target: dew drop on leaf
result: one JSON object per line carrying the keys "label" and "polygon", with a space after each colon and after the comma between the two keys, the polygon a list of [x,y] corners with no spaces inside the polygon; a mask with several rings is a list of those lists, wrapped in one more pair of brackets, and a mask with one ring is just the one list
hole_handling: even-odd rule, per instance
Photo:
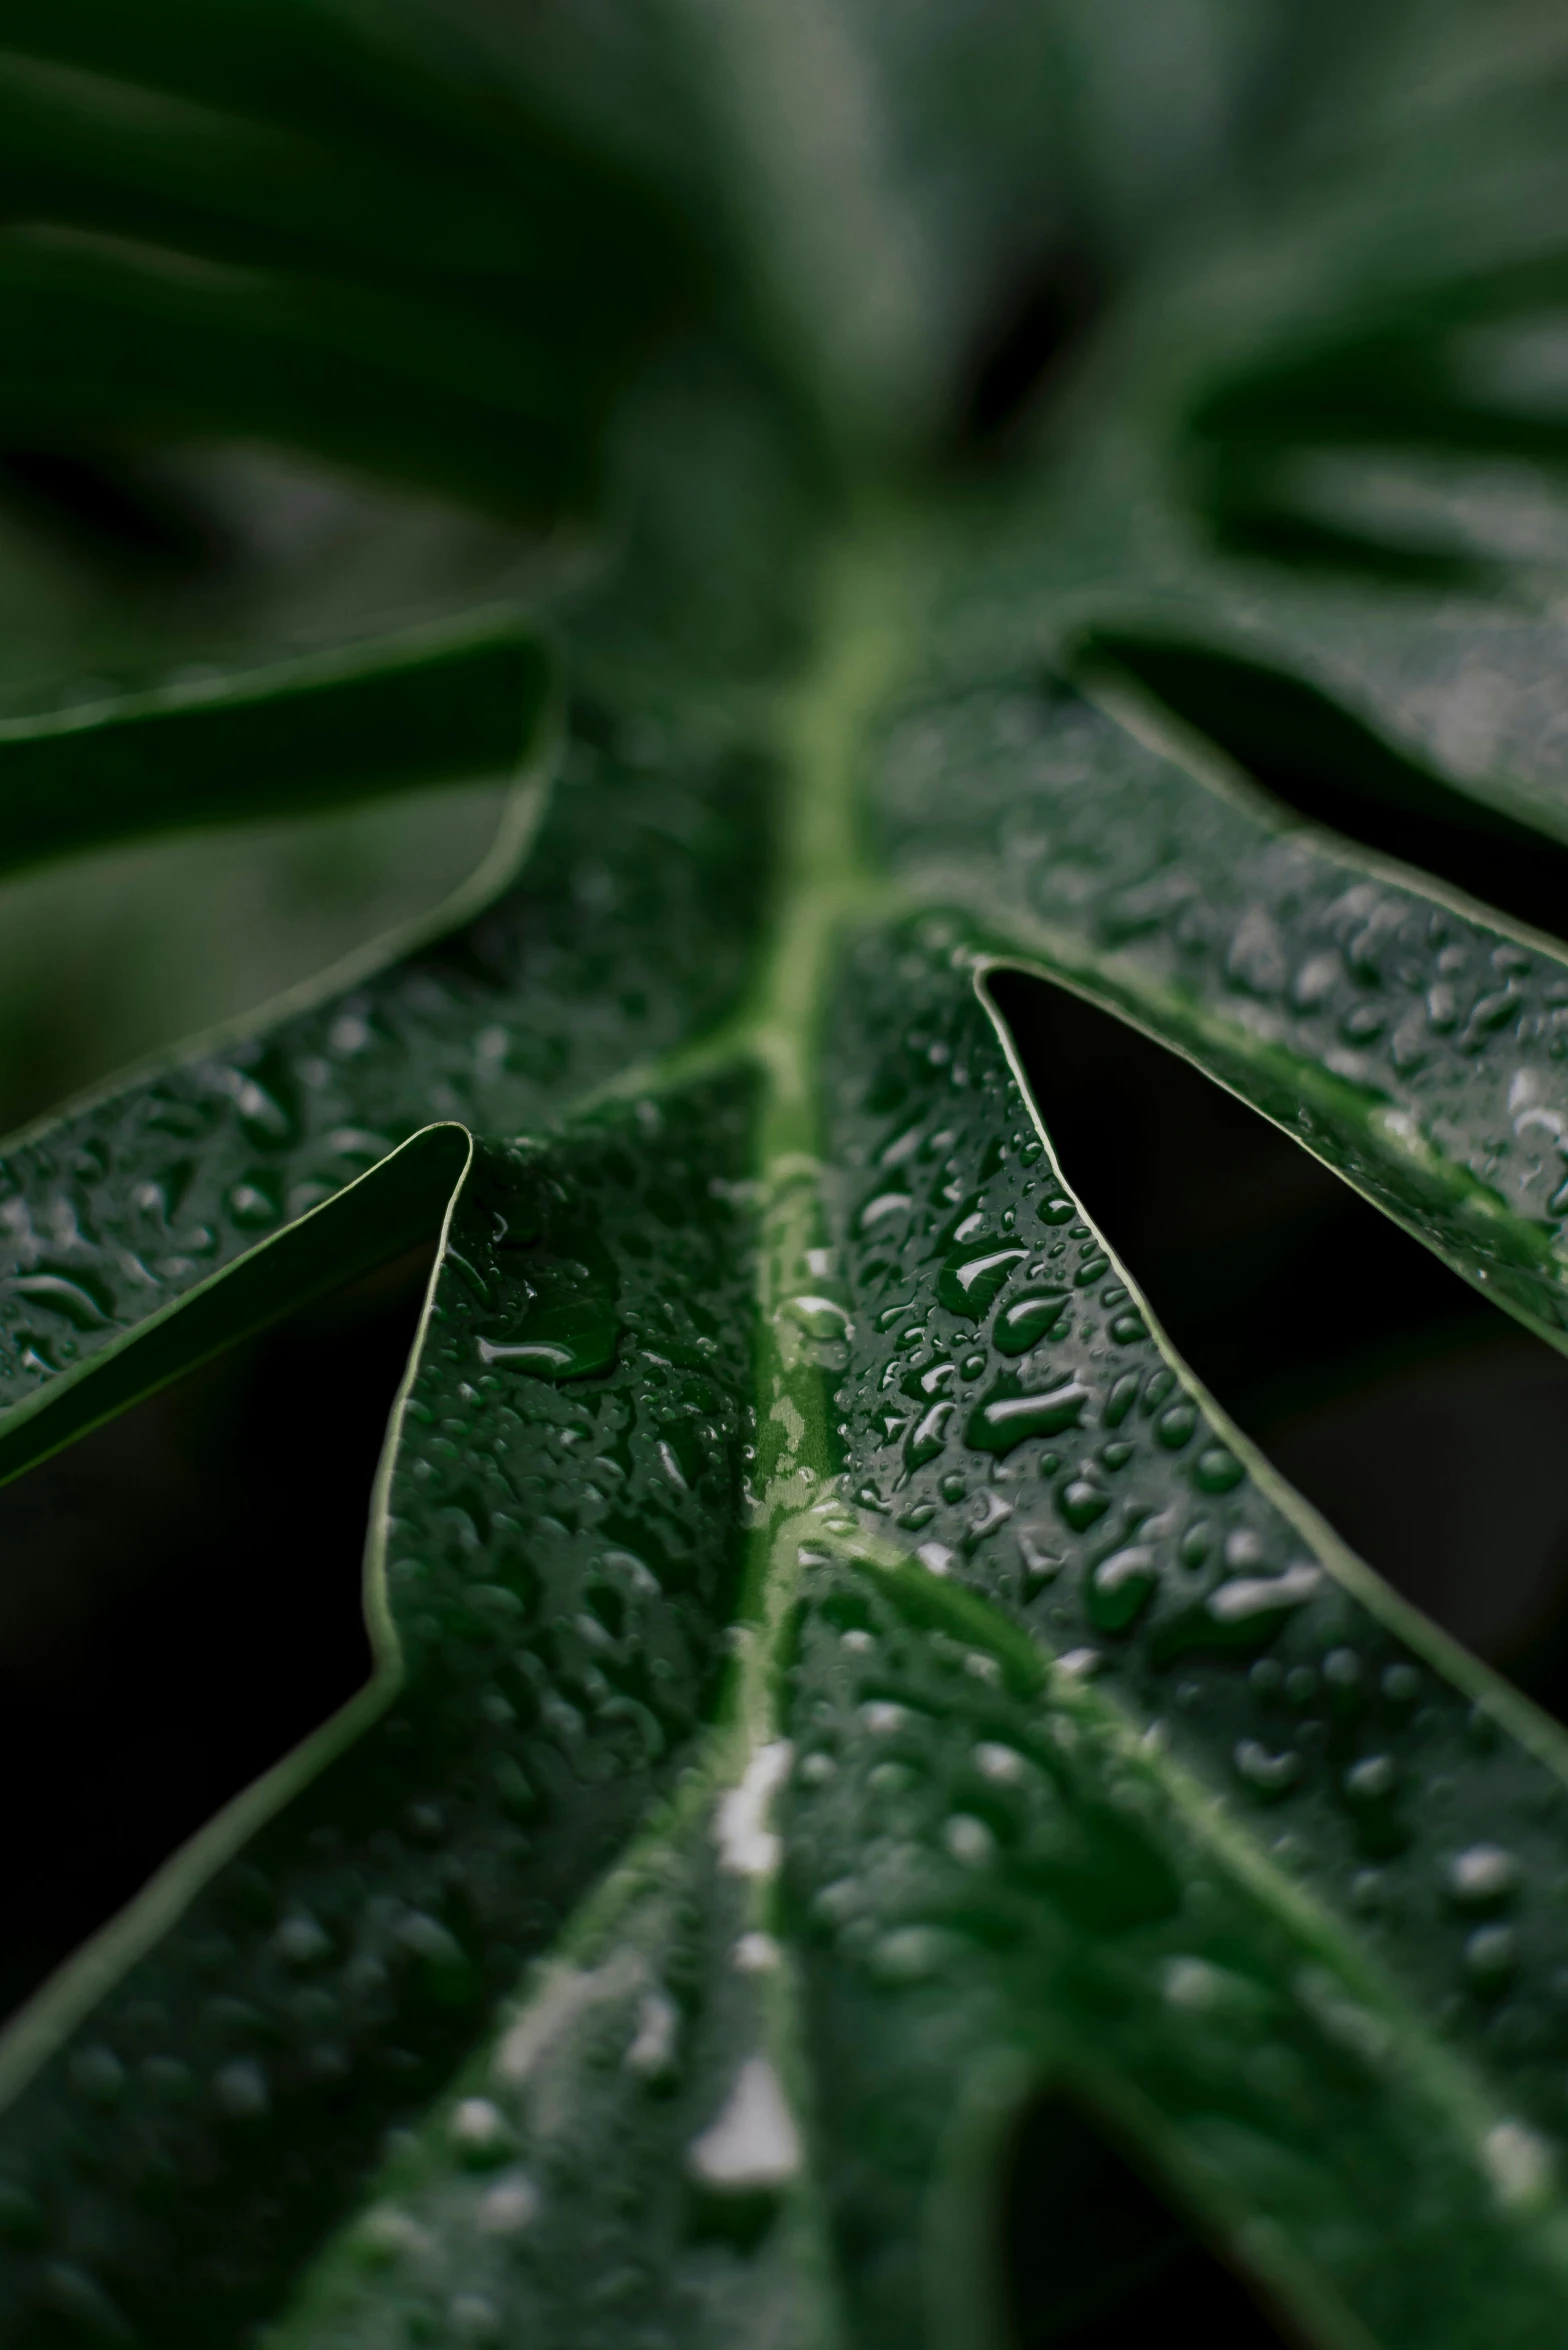
{"label": "dew drop on leaf", "polygon": [[1132,1545],[1101,1561],[1091,1572],[1087,1587],[1087,1610],[1091,1621],[1100,1632],[1119,1632],[1131,1626],[1150,1601],[1158,1582],[1154,1550],[1146,1546]]}
{"label": "dew drop on leaf", "polygon": [[978,1320],[987,1313],[1015,1266],[1026,1260],[1030,1252],[1023,1246],[984,1241],[955,1248],[944,1262],[938,1278],[938,1301],[948,1310]]}
{"label": "dew drop on leaf", "polygon": [[1000,1379],[971,1415],[965,1431],[965,1442],[975,1450],[1004,1456],[1028,1438],[1059,1433],[1077,1426],[1090,1399],[1089,1389],[1071,1377],[1045,1393],[1022,1393],[1016,1376],[1009,1374]]}
{"label": "dew drop on leaf", "polygon": [[1272,1751],[1256,1740],[1248,1739],[1239,1742],[1234,1750],[1233,1761],[1237,1773],[1255,1792],[1266,1800],[1273,1800],[1289,1792],[1301,1779],[1304,1767],[1301,1755],[1292,1749]]}
{"label": "dew drop on leaf", "polygon": [[1478,1928],[1468,1936],[1464,1948],[1464,1965],[1466,1976],[1475,1988],[1484,1992],[1500,1990],[1513,1974],[1518,1963],[1518,1940],[1513,1928],[1502,1924],[1491,1924]]}
{"label": "dew drop on leaf", "polygon": [[1241,1464],[1232,1453],[1221,1447],[1210,1447],[1200,1454],[1193,1466],[1193,1481],[1200,1491],[1211,1494],[1220,1494],[1232,1490],[1242,1482],[1245,1472]]}
{"label": "dew drop on leaf", "polygon": [[1023,1355],[1048,1334],[1059,1321],[1068,1303],[1065,1294],[1036,1289],[1027,1291],[1011,1301],[997,1316],[993,1332],[993,1342],[999,1353],[1008,1357]]}
{"label": "dew drop on leaf", "polygon": [[822,1340],[840,1339],[853,1334],[853,1328],[846,1308],[831,1298],[812,1294],[802,1294],[787,1299],[780,1310],[810,1337]]}
{"label": "dew drop on leaf", "polygon": [[112,1318],[107,1301],[84,1276],[41,1271],[17,1278],[10,1285],[13,1293],[35,1304],[51,1308],[81,1330],[99,1330],[110,1326]]}
{"label": "dew drop on leaf", "polygon": [[539,2196],[532,2182],[522,2172],[510,2172],[496,2180],[481,2197],[475,2214],[481,2232],[504,2237],[520,2234],[535,2219],[539,2206]]}
{"label": "dew drop on leaf", "polygon": [[1109,1496],[1088,1479],[1080,1477],[1068,1481],[1058,1494],[1058,1507],[1066,1523],[1076,1531],[1084,1531],[1101,1517],[1109,1507]]}
{"label": "dew drop on leaf", "polygon": [[1515,1856],[1496,1844],[1476,1844],[1455,1855],[1447,1871],[1448,1892],[1457,1906],[1467,1909],[1484,1910],[1505,1905],[1519,1890],[1520,1870]]}
{"label": "dew drop on leaf", "polygon": [[751,2058],[742,2065],[727,2100],[710,2127],[689,2146],[687,2160],[689,2170],[702,2185],[719,2194],[736,2194],[781,2188],[797,2173],[801,2158],[800,2141],[773,2066],[764,2058]]}
{"label": "dew drop on leaf", "polygon": [[513,2132],[504,2115],[491,2100],[477,2096],[461,2099],[453,2110],[449,2125],[451,2143],[461,2162],[471,2167],[484,2168],[504,2161],[514,2146]]}
{"label": "dew drop on leaf", "polygon": [[618,1318],[608,1301],[590,1296],[547,1304],[529,1317],[515,1336],[500,1341],[482,1337],[477,1340],[478,1357],[485,1366],[500,1366],[552,1381],[569,1380],[605,1369],[613,1362],[620,1334]]}

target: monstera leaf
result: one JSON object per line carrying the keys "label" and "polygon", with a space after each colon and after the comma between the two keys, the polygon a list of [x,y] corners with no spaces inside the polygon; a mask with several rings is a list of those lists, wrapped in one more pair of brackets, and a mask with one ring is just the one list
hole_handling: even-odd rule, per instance
{"label": "monstera leaf", "polygon": [[[1568,1746],[1558,1728],[1396,1598],[1274,1471],[1176,1357],[1053,1145],[1049,1021],[1028,1091],[991,987],[1004,967],[1052,978],[1198,1064],[1551,1345],[1568,1332],[1568,800],[1563,649],[1568,43],[1548,9],[1171,7],[543,6],[18,2],[4,11],[0,418],[12,488],[168,538],[197,496],[231,485],[229,569],[193,586],[9,539],[0,854],[15,866],[129,835],[509,773],[517,813],[461,902],[268,1010],[126,1077],[15,1138],[4,1154],[0,1462],[14,1476],[251,1331],[423,1240],[437,1256],[369,1510],[370,1683],[201,1832],[17,2018],[0,2052],[0,2342],[288,2346],[1100,2343],[1172,2247],[1102,2149],[1113,2146],[1317,2350],[1539,2350],[1568,2331]],[[339,550],[275,552],[272,480],[359,516]],[[1003,2172],[1032,2109],[1029,2292],[1003,2283]]]}

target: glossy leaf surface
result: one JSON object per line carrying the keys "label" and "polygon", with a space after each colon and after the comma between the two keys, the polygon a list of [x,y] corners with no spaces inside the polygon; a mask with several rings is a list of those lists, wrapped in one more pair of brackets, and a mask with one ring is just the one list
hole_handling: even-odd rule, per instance
{"label": "glossy leaf surface", "polygon": [[[1377,41],[1193,6],[1172,39],[1217,103],[1175,85],[1159,153],[1151,85],[1092,12],[1046,5],[985,38],[940,7],[922,47],[869,11],[539,15],[531,46],[496,11],[290,7],[125,17],[15,10],[0,91],[30,212],[0,257],[0,311],[33,323],[0,394],[15,433],[262,436],[517,514],[617,491],[528,624],[493,609],[489,559],[433,561],[442,624],[287,661],[259,625],[224,668],[0,725],[0,852],[18,863],[109,836],[518,770],[518,815],[496,859],[442,918],[18,1136],[3,1154],[0,1472],[12,1476],[247,1333],[422,1238],[436,1262],[372,1500],[364,1577],[374,1679],[205,1830],[14,2022],[0,2055],[0,2341],[189,2344],[956,2345],[1055,2340],[1137,2280],[1087,2274],[1070,2220],[1040,2212],[1056,2303],[1011,2309],[999,2257],[1006,2148],[1042,2086],[1094,2118],[1304,2341],[1336,2350],[1538,2350],[1568,2310],[1568,1781],[1563,1733],[1398,1599],[1275,1472],[1185,1368],[1053,1142],[1048,1025],[1031,1100],[987,986],[1004,965],[1058,980],[1189,1057],[1554,1347],[1568,1331],[1568,960],[1548,883],[1565,834],[1557,517],[1561,43],[1544,13],[1402,9]],[[1032,201],[1105,312],[1037,417],[1005,413],[999,359],[959,417],[975,257]],[[948,448],[1012,439],[1003,470],[959,481],[933,451]],[[1044,138],[1009,94],[1071,63]],[[150,602],[137,629],[178,670],[188,619]],[[114,368],[81,362],[112,313]]]}

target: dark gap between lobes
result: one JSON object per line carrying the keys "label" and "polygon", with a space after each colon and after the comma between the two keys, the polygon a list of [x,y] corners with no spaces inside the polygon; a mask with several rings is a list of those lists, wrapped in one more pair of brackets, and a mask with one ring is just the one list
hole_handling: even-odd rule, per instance
{"label": "dark gap between lobes", "polygon": [[1089,667],[1109,663],[1129,675],[1189,727],[1202,734],[1299,815],[1439,879],[1530,926],[1568,937],[1568,846],[1458,791],[1391,746],[1328,696],[1283,672],[1195,643],[1100,632],[1082,648]]}
{"label": "dark gap between lobes", "polygon": [[185,1839],[364,1685],[373,1664],[361,1606],[361,1571],[370,1493],[391,1407],[414,1336],[434,1248],[425,1244],[198,1368],[0,1490],[0,1782],[26,1794],[0,1814],[0,2014],[8,2012],[127,1901]]}
{"label": "dark gap between lobes", "polygon": [[954,454],[971,460],[1003,453],[1024,419],[1052,387],[1084,339],[1103,304],[1104,288],[1086,244],[1050,245],[1019,267],[1001,290],[971,354],[966,380],[961,384],[952,429]]}
{"label": "dark gap between lobes", "polygon": [[1172,2338],[1200,2344],[1207,2350],[1287,2350],[1296,2338],[1281,2331],[1246,2288],[1077,2105],[1055,2094],[1044,2094],[1026,2109],[1008,2150],[1002,2206],[1009,2350],[1140,2350]]}
{"label": "dark gap between lobes", "polygon": [[990,990],[1010,1028],[1063,1173],[1143,1291],[1178,1352],[1246,1432],[1355,1550],[1411,1601],[1565,1721],[1568,1710],[1568,1360],[1495,1308],[1292,1140],[1182,1058],[1064,989],[1013,973],[993,975]]}

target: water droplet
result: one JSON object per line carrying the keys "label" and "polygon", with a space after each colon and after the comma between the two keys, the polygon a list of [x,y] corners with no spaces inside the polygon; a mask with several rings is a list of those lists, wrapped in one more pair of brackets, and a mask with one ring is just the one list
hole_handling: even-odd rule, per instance
{"label": "water droplet", "polygon": [[595,1297],[581,1297],[545,1305],[529,1317],[516,1336],[503,1342],[480,1338],[476,1347],[483,1364],[500,1365],[552,1381],[582,1377],[612,1364],[621,1329],[609,1301]]}
{"label": "water droplet", "polygon": [[1482,2143],[1482,2156],[1500,2203],[1511,2209],[1542,2200],[1552,2184],[1553,2163],[1551,2147],[1536,2132],[1516,2120],[1504,2120],[1488,2131]]}
{"label": "water droplet", "polygon": [[766,1825],[773,1797],[789,1771],[793,1749],[788,1741],[769,1742],[754,1751],[738,1784],[721,1798],[714,1821],[721,1867],[734,1874],[757,1879],[773,1874],[781,1855],[780,1837]]}
{"label": "water droplet", "polygon": [[279,1202],[260,1179],[238,1182],[230,1188],[226,1196],[227,1211],[234,1222],[245,1229],[263,1229],[277,1222],[281,1212]]}
{"label": "water droplet", "polygon": [[513,2133],[504,2114],[491,2100],[476,2096],[461,2099],[453,2110],[448,2123],[448,2135],[458,2156],[468,2167],[483,2168],[500,2163],[511,2153],[514,2144]]}
{"label": "water droplet", "polygon": [[498,2342],[502,2334],[502,2318],[494,2303],[485,2296],[473,2293],[465,2293],[455,2296],[448,2306],[448,2321],[457,2340],[464,2343],[487,2344]]}
{"label": "water droplet", "polygon": [[1519,1889],[1520,1871],[1516,1858],[1505,1849],[1493,1844],[1479,1844],[1468,1848],[1454,1857],[1448,1868],[1448,1889],[1454,1902],[1463,1908],[1482,1909],[1501,1906],[1510,1900]]}
{"label": "water droplet", "polygon": [[854,1336],[854,1328],[846,1308],[832,1299],[820,1295],[810,1294],[791,1297],[778,1309],[810,1337],[826,1341]]}
{"label": "water droplet", "polygon": [[1322,1570],[1310,1562],[1297,1562],[1276,1576],[1235,1578],[1219,1585],[1209,1596],[1205,1608],[1216,1623],[1232,1626],[1301,1606],[1317,1592],[1322,1579]]}
{"label": "water droplet", "polygon": [[1092,1623],[1100,1631],[1117,1632],[1127,1629],[1147,1605],[1157,1585],[1155,1552],[1147,1546],[1135,1545],[1118,1551],[1094,1567],[1087,1586],[1087,1612]]}
{"label": "water droplet", "polygon": [[1018,1545],[1025,1571],[1026,1583],[1030,1593],[1057,1574],[1065,1562],[1062,1555],[1042,1549],[1028,1532],[1020,1531],[1018,1535]]}
{"label": "water droplet", "polygon": [[396,1927],[396,1942],[421,1964],[431,1990],[442,2000],[461,2001],[472,1995],[474,1987],[472,1970],[460,1942],[440,1921],[424,1912],[408,1911]]}
{"label": "water droplet", "polygon": [[886,1225],[893,1219],[908,1215],[913,1204],[910,1194],[902,1191],[887,1191],[876,1194],[862,1207],[857,1220],[857,1230],[864,1233]]}
{"label": "water droplet", "polygon": [[880,1938],[869,1954],[870,1970],[878,1980],[890,1985],[913,1984],[950,1970],[955,1960],[966,1948],[960,1936],[950,1930],[926,1925],[911,1925],[896,1929]]}
{"label": "water droplet", "polygon": [[1205,1597],[1157,1628],[1154,1638],[1154,1661],[1163,1664],[1187,1654],[1206,1650],[1247,1652],[1261,1650],[1271,1642],[1292,1611],[1312,1598],[1320,1586],[1323,1571],[1315,1565],[1301,1561],[1275,1576],[1241,1577],[1220,1584]]}
{"label": "water droplet", "polygon": [[1517,1938],[1512,1928],[1502,1924],[1492,1924],[1478,1928],[1467,1937],[1464,1947],[1464,1964],[1467,1977],[1478,1990],[1488,1991],[1499,1989],[1513,1973],[1518,1961]]}
{"label": "water droplet", "polygon": [[293,1965],[306,1966],[317,1964],[331,1954],[332,1945],[330,1939],[316,1919],[307,1913],[297,1912],[285,1919],[279,1926],[274,1937],[274,1944],[280,1955]]}
{"label": "water droplet", "polygon": [[985,1866],[993,1857],[996,1841],[992,1831],[984,1822],[969,1814],[955,1814],[946,1821],[943,1830],[943,1841],[949,1853],[965,1867]]}
{"label": "water droplet", "polygon": [[254,1073],[229,1066],[216,1065],[209,1072],[215,1090],[228,1096],[237,1110],[241,1132],[254,1148],[284,1148],[299,1140],[298,1120],[281,1097],[285,1087],[280,1081],[271,1088]]}
{"label": "water droplet", "polygon": [[224,2113],[235,2120],[256,2120],[265,2116],[270,2108],[270,2096],[265,2072],[260,2064],[251,2059],[238,2059],[220,2067],[214,2075],[212,2086],[215,2101]]}
{"label": "water droplet", "polygon": [[741,2193],[780,2188],[796,2174],[800,2163],[800,2141],[773,2066],[764,2058],[750,2058],[742,2066],[727,2100],[715,2121],[688,2149],[687,2167],[701,2183],[717,2193]]}
{"label": "water droplet", "polygon": [[82,2049],[70,2062],[70,2078],[73,2088],[92,2103],[103,2106],[114,2105],[123,2094],[126,2081],[125,2068],[112,2050],[99,2043]]}
{"label": "water droplet", "polygon": [[427,2232],[409,2213],[394,2205],[382,2204],[368,2212],[356,2231],[359,2248],[372,2260],[378,2262],[390,2261],[402,2255],[417,2254],[427,2249],[430,2242]]}
{"label": "water droplet", "polygon": [[1016,1375],[1003,1376],[971,1416],[965,1432],[967,1445],[977,1450],[1004,1456],[1028,1438],[1059,1433],[1079,1425],[1082,1412],[1090,1400],[1089,1390],[1072,1377],[1044,1393],[1023,1393]]}
{"label": "water droplet", "polygon": [[688,1489],[688,1479],[673,1447],[669,1442],[661,1439],[657,1442],[656,1449],[664,1474],[677,1489],[684,1491]]}
{"label": "water droplet", "polygon": [[1245,1472],[1241,1462],[1225,1448],[1216,1446],[1205,1449],[1194,1461],[1192,1472],[1194,1484],[1203,1492],[1217,1494],[1232,1490],[1242,1482]]}
{"label": "water droplet", "polygon": [[1190,1571],[1197,1571],[1205,1564],[1212,1547],[1212,1532],[1206,1520],[1196,1520],[1184,1533],[1180,1541],[1178,1554],[1182,1565]]}
{"label": "water droplet", "polygon": [[97,1330],[110,1326],[112,1318],[107,1295],[98,1293],[82,1276],[68,1277],[59,1273],[39,1272],[17,1278],[11,1285],[13,1294],[58,1313],[80,1330]]}
{"label": "water droplet", "polygon": [[367,1049],[373,1040],[373,1034],[367,1022],[359,1015],[345,1012],[337,1016],[332,1022],[326,1035],[329,1050],[349,1058]]}
{"label": "water droplet", "polygon": [[938,1301],[950,1311],[978,1320],[986,1314],[1015,1266],[1026,1259],[1030,1251],[1021,1246],[988,1242],[956,1248],[943,1263],[938,1281]]}
{"label": "water droplet", "polygon": [[947,1425],[956,1407],[950,1398],[936,1403],[919,1418],[911,1430],[905,1444],[904,1455],[907,1466],[913,1470],[933,1458],[943,1450],[946,1441]]}
{"label": "water droplet", "polygon": [[1256,1740],[1243,1740],[1234,1748],[1233,1761],[1238,1774],[1265,1799],[1277,1799],[1296,1785],[1302,1776],[1303,1765],[1301,1756],[1290,1748],[1274,1754]]}
{"label": "water droplet", "polygon": [[750,1974],[768,1973],[776,1970],[781,1962],[782,1954],[780,1946],[774,1936],[758,1929],[741,1935],[734,1945],[731,1953],[732,1963],[739,1972]]}
{"label": "water droplet", "polygon": [[[1071,1680],[1087,1680],[1098,1672],[1103,1662],[1102,1652],[1090,1647],[1078,1647],[1055,1658],[1055,1671]],[[1076,1743],[1078,1735],[1076,1723],[1059,1717],[1052,1726],[1057,1743],[1065,1748]]]}
{"label": "water droplet", "polygon": [[1009,1303],[997,1317],[993,1332],[993,1342],[1001,1355],[1012,1357],[1026,1353],[1049,1333],[1060,1319],[1068,1303],[1065,1293],[1034,1289],[1025,1292]]}
{"label": "water droplet", "polygon": [[485,2233],[505,2236],[519,2233],[532,2222],[539,2208],[538,2194],[531,2181],[522,2172],[511,2172],[496,2181],[481,2197],[476,2210],[477,2225]]}
{"label": "water droplet", "polygon": [[1068,1481],[1058,1494],[1058,1507],[1067,1524],[1077,1531],[1085,1531],[1109,1508],[1109,1497],[1087,1479],[1079,1477]]}
{"label": "water droplet", "polygon": [[1382,1803],[1394,1793],[1398,1780],[1398,1767],[1393,1757],[1385,1753],[1363,1758],[1346,1771],[1343,1782],[1345,1793],[1351,1801],[1362,1804]]}
{"label": "water droplet", "polygon": [[1187,2014],[1229,2016],[1255,2015],[1269,2003],[1263,1989],[1240,1974],[1192,1954],[1175,1954],[1161,1962],[1159,1969],[1160,1992],[1168,2004]]}
{"label": "water droplet", "polygon": [[676,2042],[681,2013],[672,1999],[661,1991],[649,1990],[643,1994],[638,2006],[636,2034],[624,2058],[627,2068],[650,2082],[668,2081],[674,2073]]}

